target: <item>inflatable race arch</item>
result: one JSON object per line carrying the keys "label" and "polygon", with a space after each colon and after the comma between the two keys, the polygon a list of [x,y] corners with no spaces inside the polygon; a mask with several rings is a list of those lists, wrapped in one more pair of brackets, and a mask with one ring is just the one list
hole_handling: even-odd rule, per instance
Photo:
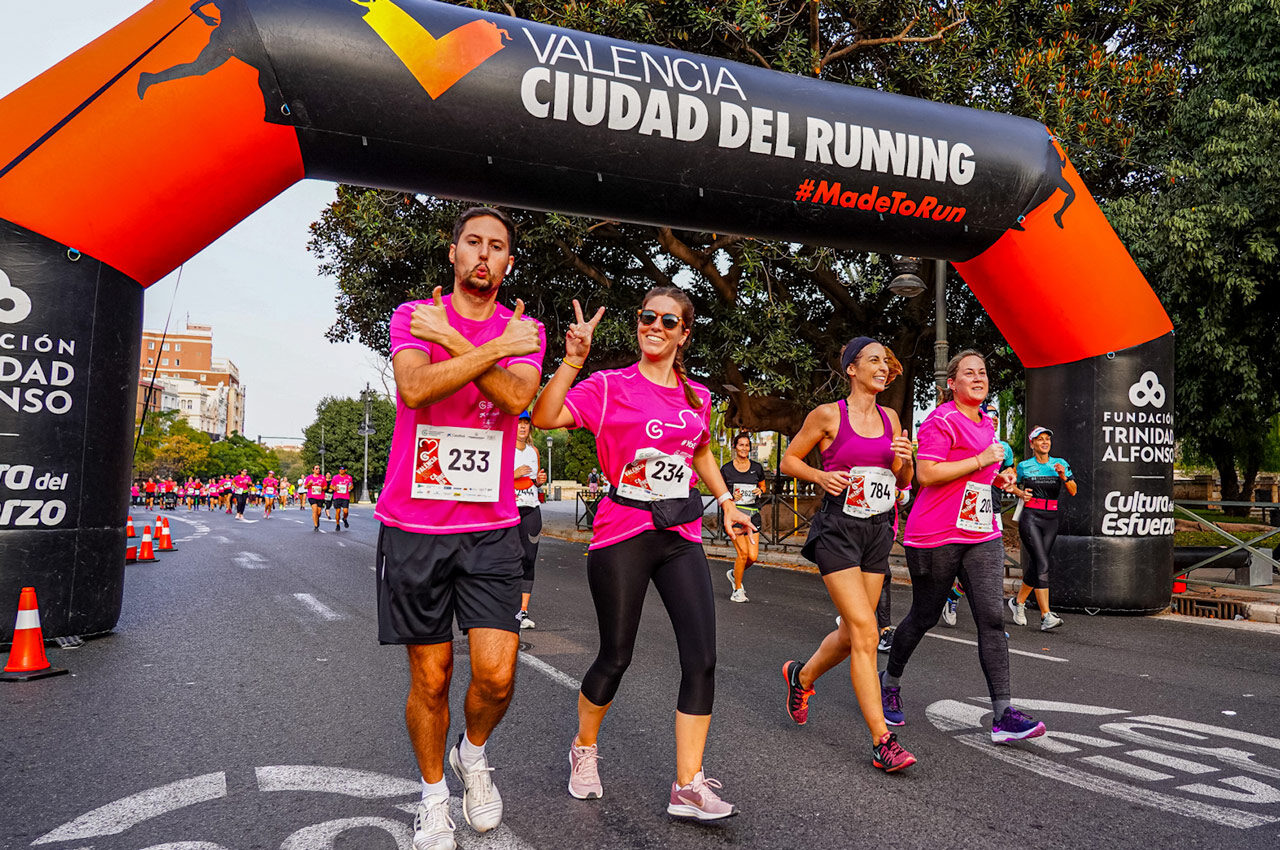
{"label": "inflatable race arch", "polygon": [[420,0],[158,0],[0,102],[0,606],[35,585],[47,636],[82,635],[111,630],[120,612],[143,291],[293,183],[307,177],[621,220],[944,259],[953,262],[1027,368],[1027,420],[1055,430],[1055,451],[1071,459],[1082,494],[1066,503],[1053,574],[1055,607],[1140,614],[1169,604],[1172,564],[1172,326],[1159,302],[1046,128],[1029,120],[881,93]]}

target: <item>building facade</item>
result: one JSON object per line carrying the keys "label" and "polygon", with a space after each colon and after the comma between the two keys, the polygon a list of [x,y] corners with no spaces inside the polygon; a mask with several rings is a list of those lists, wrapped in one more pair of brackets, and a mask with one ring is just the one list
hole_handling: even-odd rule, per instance
{"label": "building facade", "polygon": [[[140,390],[153,381],[166,389],[164,399],[158,403],[153,399],[152,406],[161,410],[177,409],[192,428],[209,434],[216,439],[225,438],[235,432],[244,433],[245,411],[245,387],[241,384],[238,368],[229,358],[213,357],[213,332],[211,326],[187,323],[185,328],[166,333],[152,330],[143,330],[140,360]],[[139,415],[144,404],[140,396]]]}

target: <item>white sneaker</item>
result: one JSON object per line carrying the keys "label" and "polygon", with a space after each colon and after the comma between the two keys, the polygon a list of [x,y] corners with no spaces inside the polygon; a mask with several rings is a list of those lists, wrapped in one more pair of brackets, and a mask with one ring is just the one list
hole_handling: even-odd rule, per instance
{"label": "white sneaker", "polygon": [[1015,597],[1010,597],[1007,602],[1009,608],[1013,614],[1013,620],[1016,625],[1023,626],[1027,625],[1026,612],[1025,604],[1018,604]]}
{"label": "white sneaker", "polygon": [[449,752],[449,763],[455,774],[463,784],[465,790],[462,803],[463,813],[469,825],[478,832],[483,833],[496,828],[501,822],[503,811],[501,796],[493,783],[490,775],[493,769],[487,765],[487,757],[483,757],[479,763],[469,769],[460,761],[459,746],[455,745]]}
{"label": "white sneaker", "polygon": [[1041,631],[1048,631],[1063,625],[1063,619],[1051,611],[1042,616]]}
{"label": "white sneaker", "polygon": [[449,796],[431,798],[423,801],[419,804],[414,823],[413,850],[455,850],[457,845],[454,839],[455,825],[449,814]]}
{"label": "white sneaker", "polygon": [[957,622],[957,602],[949,598],[944,603],[944,607],[942,613],[942,619],[945,624],[950,627],[956,626]]}
{"label": "white sneaker", "polygon": [[600,799],[603,795],[603,790],[598,771],[598,745],[583,747],[571,744],[570,753],[570,762],[571,772],[568,785],[569,794],[578,799]]}
{"label": "white sneaker", "polygon": [[520,630],[528,629],[532,629],[536,627],[535,623],[528,615],[526,611],[521,611],[518,615],[520,622]]}
{"label": "white sneaker", "polygon": [[730,597],[730,601],[737,603],[745,603],[750,602],[748,598],[743,587],[737,587]]}
{"label": "white sneaker", "polygon": [[730,569],[726,571],[726,577],[730,584],[732,590],[738,590],[738,585],[735,579],[734,571],[731,567]]}

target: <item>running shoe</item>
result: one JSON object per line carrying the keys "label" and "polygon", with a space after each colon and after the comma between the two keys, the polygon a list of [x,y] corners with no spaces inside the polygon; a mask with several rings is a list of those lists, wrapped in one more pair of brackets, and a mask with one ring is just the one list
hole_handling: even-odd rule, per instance
{"label": "running shoe", "polygon": [[732,590],[738,590],[738,585],[734,575],[734,571],[731,567],[730,569],[726,571],[726,576],[731,586]]}
{"label": "running shoe", "polygon": [[745,593],[745,589],[742,587],[737,587],[730,597],[730,601],[737,603],[747,603],[749,600]]}
{"label": "running shoe", "polygon": [[343,522],[344,527],[349,529],[349,519],[348,517],[344,515],[342,522]]}
{"label": "running shoe", "polygon": [[535,622],[528,616],[527,611],[522,610],[517,614],[517,618],[520,622],[520,630],[536,628]]}
{"label": "running shoe", "polygon": [[1041,626],[1040,627],[1041,631],[1048,631],[1063,625],[1063,621],[1061,617],[1052,612],[1048,612],[1042,616]]}
{"label": "running shoe", "polygon": [[458,744],[451,749],[449,755],[449,762],[455,774],[464,785],[464,791],[462,809],[467,822],[479,833],[486,832],[498,826],[501,822],[503,811],[502,799],[491,778],[492,768],[487,765],[487,758],[483,757],[480,762],[469,768],[462,763],[459,754],[459,748],[462,738],[460,734]]}
{"label": "running shoe", "polygon": [[1023,626],[1027,625],[1025,604],[1018,604],[1015,597],[1010,597],[1007,603],[1009,608],[1013,614],[1013,620],[1016,625]]}
{"label": "running shoe", "polygon": [[715,820],[735,815],[739,812],[736,806],[721,799],[715,791],[723,786],[716,780],[705,777],[703,772],[699,771],[689,785],[681,786],[673,782],[667,812],[673,816],[693,818],[700,820]]}
{"label": "running shoe", "polygon": [[877,651],[881,653],[888,653],[891,649],[896,631],[895,627],[889,626],[881,630],[878,644],[877,645]]}
{"label": "running shoe", "polygon": [[318,524],[314,526],[314,530],[315,532],[319,532],[320,530]]}
{"label": "running shoe", "polygon": [[957,600],[949,598],[945,601],[942,613],[942,619],[945,624],[950,627],[955,627],[957,624]]}
{"label": "running shoe", "polygon": [[456,846],[454,839],[455,825],[449,814],[449,796],[437,796],[421,802],[418,807],[414,823],[413,850],[455,850]]}
{"label": "running shoe", "polygon": [[787,711],[793,721],[799,725],[804,725],[807,721],[809,697],[817,692],[812,688],[805,689],[800,685],[799,674],[803,665],[796,661],[790,660],[783,664],[784,679],[788,688]]}
{"label": "running shoe", "polygon": [[1040,736],[1044,734],[1047,728],[1041,723],[1012,707],[1008,707],[999,720],[994,722],[991,733],[992,742],[997,744],[1023,740]]}
{"label": "running shoe", "polygon": [[873,748],[872,760],[873,766],[888,773],[896,772],[916,763],[916,758],[899,744],[895,733],[887,732]]}
{"label": "running shoe", "polygon": [[582,746],[571,744],[569,758],[571,770],[568,785],[569,792],[574,798],[582,800],[603,798],[603,790],[598,771],[598,745]]}
{"label": "running shoe", "polygon": [[340,523],[336,522],[335,523],[335,532],[339,532],[341,531],[341,527]]}
{"label": "running shoe", "polygon": [[902,708],[899,686],[887,686],[881,681],[882,708],[886,724],[890,726],[905,726],[905,715]]}

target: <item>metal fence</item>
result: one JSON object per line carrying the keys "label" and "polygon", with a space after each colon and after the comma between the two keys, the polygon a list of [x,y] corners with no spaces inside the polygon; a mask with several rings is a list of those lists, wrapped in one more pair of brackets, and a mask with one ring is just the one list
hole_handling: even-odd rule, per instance
{"label": "metal fence", "polygon": [[[1208,547],[1217,550],[1203,552],[1204,557],[1180,569],[1175,566],[1175,578],[1188,578],[1192,572],[1203,569],[1228,567],[1230,556],[1238,552],[1246,553],[1249,560],[1244,567],[1234,567],[1238,578],[1241,571],[1250,569],[1253,563],[1263,563],[1270,567],[1270,578],[1280,571],[1280,563],[1274,556],[1275,546],[1264,548],[1256,545],[1272,537],[1273,544],[1280,541],[1280,503],[1266,502],[1177,500],[1174,504],[1174,516],[1190,520],[1223,540],[1221,547]],[[1243,539],[1223,528],[1220,523],[1237,524],[1251,522],[1255,524],[1268,526],[1267,532]],[[1210,509],[1233,508],[1248,508],[1248,513],[1242,517],[1226,517],[1217,521],[1202,516],[1191,509],[1196,507]],[[1222,582],[1195,578],[1196,585],[1223,587],[1239,587],[1242,581]],[[1252,585],[1251,590],[1263,592],[1280,592],[1280,588],[1275,588],[1263,585]]]}

